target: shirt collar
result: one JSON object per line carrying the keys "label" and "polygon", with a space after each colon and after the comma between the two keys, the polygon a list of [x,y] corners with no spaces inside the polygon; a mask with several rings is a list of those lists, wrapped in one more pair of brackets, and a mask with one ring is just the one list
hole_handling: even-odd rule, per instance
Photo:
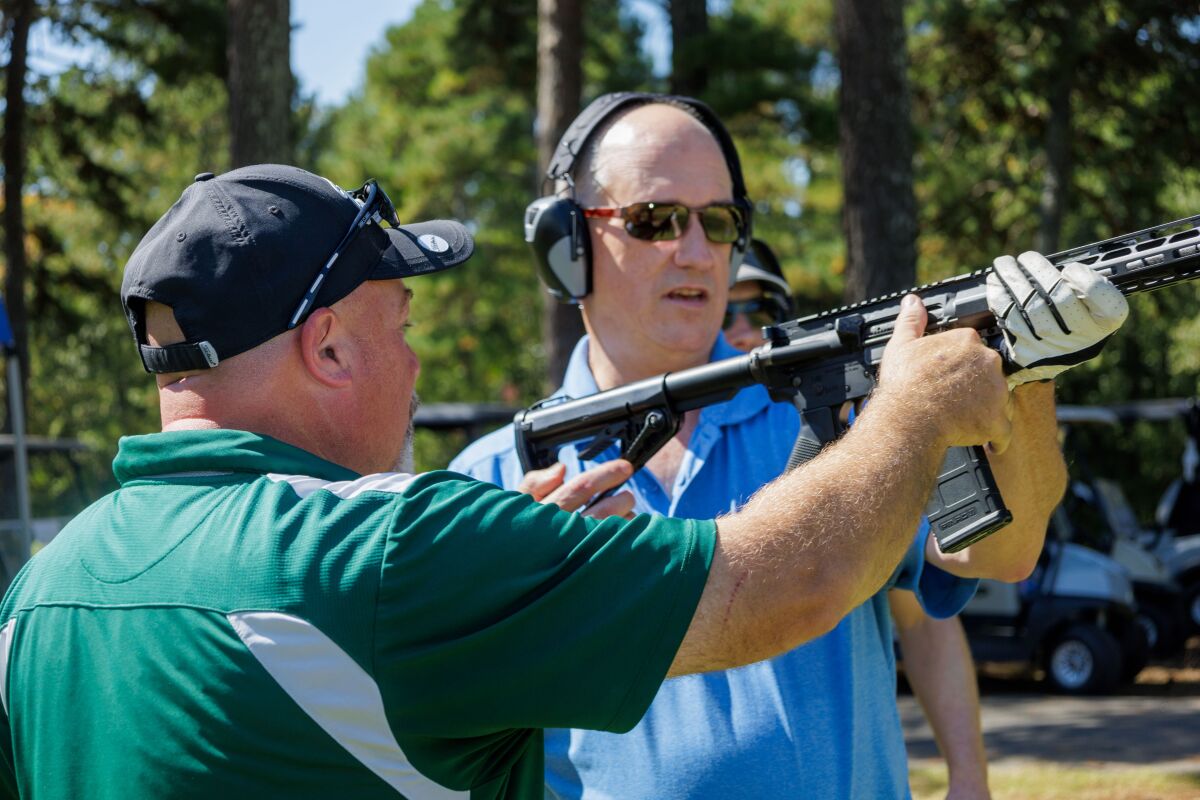
{"label": "shirt collar", "polygon": [[[771,402],[768,392],[761,385],[754,385],[742,390],[728,401],[707,407],[701,411],[701,423],[709,423],[720,426],[735,424],[755,414]],[[565,373],[562,387],[555,393],[554,397],[582,398],[597,393],[599,389],[588,364],[589,336],[585,335],[579,340],[572,353]],[[709,356],[709,362],[732,358],[744,354],[729,344],[722,333],[717,336]]]}
{"label": "shirt collar", "polygon": [[565,397],[571,399],[589,396],[598,392],[598,386],[588,364],[589,344],[590,337],[584,334],[574,347],[564,374],[562,386],[555,392],[554,397]]}
{"label": "shirt collar", "polygon": [[122,437],[113,466],[114,475],[121,484],[153,476],[203,472],[222,472],[264,474],[269,473],[298,474],[331,480],[351,480],[359,476],[353,471],[318,457],[301,449],[268,436],[239,430],[207,429],[164,432],[146,435]]}

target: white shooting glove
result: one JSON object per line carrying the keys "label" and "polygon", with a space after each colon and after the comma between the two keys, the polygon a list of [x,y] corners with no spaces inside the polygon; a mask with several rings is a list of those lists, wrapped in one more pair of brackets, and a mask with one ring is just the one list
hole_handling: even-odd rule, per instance
{"label": "white shooting glove", "polygon": [[1022,369],[1007,376],[1010,389],[1027,382],[1050,379],[1065,370],[1098,355],[1108,337],[1120,327],[1128,313],[1128,306],[1123,294],[1104,277],[1083,264],[1069,263],[1060,270],[1041,254],[1029,250],[1016,258],[1005,255],[994,260],[994,269],[987,277],[987,297],[989,306],[1002,328],[1007,345],[1006,357]]}

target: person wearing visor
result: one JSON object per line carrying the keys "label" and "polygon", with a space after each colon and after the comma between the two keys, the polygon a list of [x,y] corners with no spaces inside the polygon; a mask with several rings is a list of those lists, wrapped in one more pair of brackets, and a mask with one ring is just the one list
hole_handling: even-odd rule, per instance
{"label": "person wearing visor", "polygon": [[[957,616],[941,619],[928,615],[912,591],[893,589],[886,593],[906,676],[928,720],[940,750],[948,765],[948,797],[960,800],[989,798],[986,752],[982,736],[978,688],[975,667],[962,624]],[[730,345],[744,352],[763,344],[762,328],[794,318],[790,288],[772,248],[756,237],[736,273],[722,330]]]}
{"label": "person wearing visor", "polygon": [[[926,318],[919,303],[906,308],[884,359],[880,394],[852,433],[808,469],[785,476],[720,521],[651,515],[587,517],[455,473],[412,474],[410,450],[418,361],[405,336],[416,303],[409,283],[466,261],[475,247],[464,226],[452,220],[402,224],[382,187],[369,181],[351,192],[294,166],[261,165],[197,177],[143,238],[126,265],[120,296],[142,364],[157,384],[162,431],[121,438],[113,468],[119,487],[83,511],[16,576],[0,610],[0,796],[60,798],[531,798],[543,795],[543,727],[628,731],[641,719],[664,678],[757,662],[819,635],[883,581],[905,547],[946,445],[1008,441],[1007,391],[996,354],[964,335],[921,336]],[[849,491],[818,491],[835,474],[872,486],[882,503],[868,508]],[[588,495],[627,480],[631,465],[617,459],[583,482]],[[824,520],[835,518],[850,559],[832,557]],[[927,419],[901,413],[908,398],[925,394],[935,414]],[[878,458],[883,436],[910,466],[896,471]],[[678,302],[691,309],[698,290],[720,291],[699,278]]]}
{"label": "person wearing visor", "polygon": [[[640,723],[625,735],[579,728],[547,731],[546,794],[566,798],[902,798],[909,795],[904,743],[895,704],[895,667],[885,587],[912,590],[926,609],[941,616],[956,613],[972,595],[978,576],[1018,581],[1034,569],[1048,520],[1065,487],[1065,467],[1057,444],[1052,384],[1031,383],[1005,397],[1013,416],[1013,444],[989,457],[1015,521],[1005,530],[953,555],[941,553],[918,512],[894,531],[888,524],[851,546],[858,525],[836,514],[823,518],[807,546],[823,569],[869,557],[860,543],[886,530],[902,541],[879,565],[882,576],[849,605],[839,601],[846,584],[799,579],[794,591],[813,591],[813,605],[834,620],[822,634],[769,660],[735,669],[680,676],[666,681]],[[538,275],[555,296],[580,304],[587,335],[576,345],[557,396],[575,397],[740,355],[720,333],[732,283],[750,246],[754,213],[731,135],[710,108],[693,98],[618,92],[598,98],[567,128],[546,172],[557,192],[531,202],[523,223]],[[772,402],[765,388],[753,385],[722,403],[687,413],[677,434],[625,484],[626,491],[606,498],[583,513],[655,513],[666,518],[700,518],[741,513],[763,500],[763,486],[783,475],[800,423],[792,404]],[[1060,312],[1073,321],[1074,335],[1053,339],[1056,366],[1077,363],[1121,322],[1121,293],[1102,280],[1064,291],[1031,253],[998,262],[997,269],[1018,295],[1015,302],[997,288],[994,311],[1005,319],[1027,316],[1040,326]],[[583,510],[620,458],[617,445],[597,453],[572,444],[559,449],[559,465],[523,474],[511,426],[478,440],[456,457],[451,468],[572,510]],[[844,496],[843,508],[878,514],[888,503],[860,470],[879,468],[902,475],[919,464],[886,433],[862,429],[889,394],[880,389],[843,439],[791,474],[805,476],[805,490],[786,501],[803,506]],[[927,402],[950,391],[940,378],[900,398],[900,419],[932,419]],[[730,551],[744,580],[767,566],[754,554]],[[1018,347],[1050,347],[1049,337],[1010,325]],[[836,457],[850,438],[871,443],[858,461]],[[1019,370],[1007,382],[1030,381],[1030,370]],[[903,313],[924,311],[914,295]],[[979,345],[977,332],[957,331]]]}
{"label": "person wearing visor", "polygon": [[755,237],[735,274],[735,283],[731,288],[722,327],[726,340],[736,349],[746,351],[763,344],[762,328],[778,324],[793,318],[793,304],[790,290],[774,252],[763,242]]}

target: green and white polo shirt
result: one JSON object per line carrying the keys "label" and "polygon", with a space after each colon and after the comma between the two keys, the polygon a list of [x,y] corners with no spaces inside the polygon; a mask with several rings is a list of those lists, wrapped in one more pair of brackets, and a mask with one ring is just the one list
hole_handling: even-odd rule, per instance
{"label": "green and white polo shirt", "polygon": [[121,488],[86,509],[19,574],[0,610],[0,790],[46,798],[285,797],[540,798],[543,774],[541,727],[570,727],[625,731],[639,720],[667,671],[699,600],[715,543],[714,523],[649,516],[593,521],[451,473],[357,475],[279,441],[247,432],[208,429],[123,438],[113,467]]}

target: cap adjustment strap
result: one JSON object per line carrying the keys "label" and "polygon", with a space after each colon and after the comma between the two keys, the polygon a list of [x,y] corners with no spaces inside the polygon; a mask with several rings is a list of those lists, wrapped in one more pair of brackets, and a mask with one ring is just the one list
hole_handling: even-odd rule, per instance
{"label": "cap adjustment strap", "polygon": [[196,343],[184,342],[161,347],[138,345],[145,370],[150,373],[169,373],[208,369],[216,367],[220,361],[215,349],[207,340]]}

